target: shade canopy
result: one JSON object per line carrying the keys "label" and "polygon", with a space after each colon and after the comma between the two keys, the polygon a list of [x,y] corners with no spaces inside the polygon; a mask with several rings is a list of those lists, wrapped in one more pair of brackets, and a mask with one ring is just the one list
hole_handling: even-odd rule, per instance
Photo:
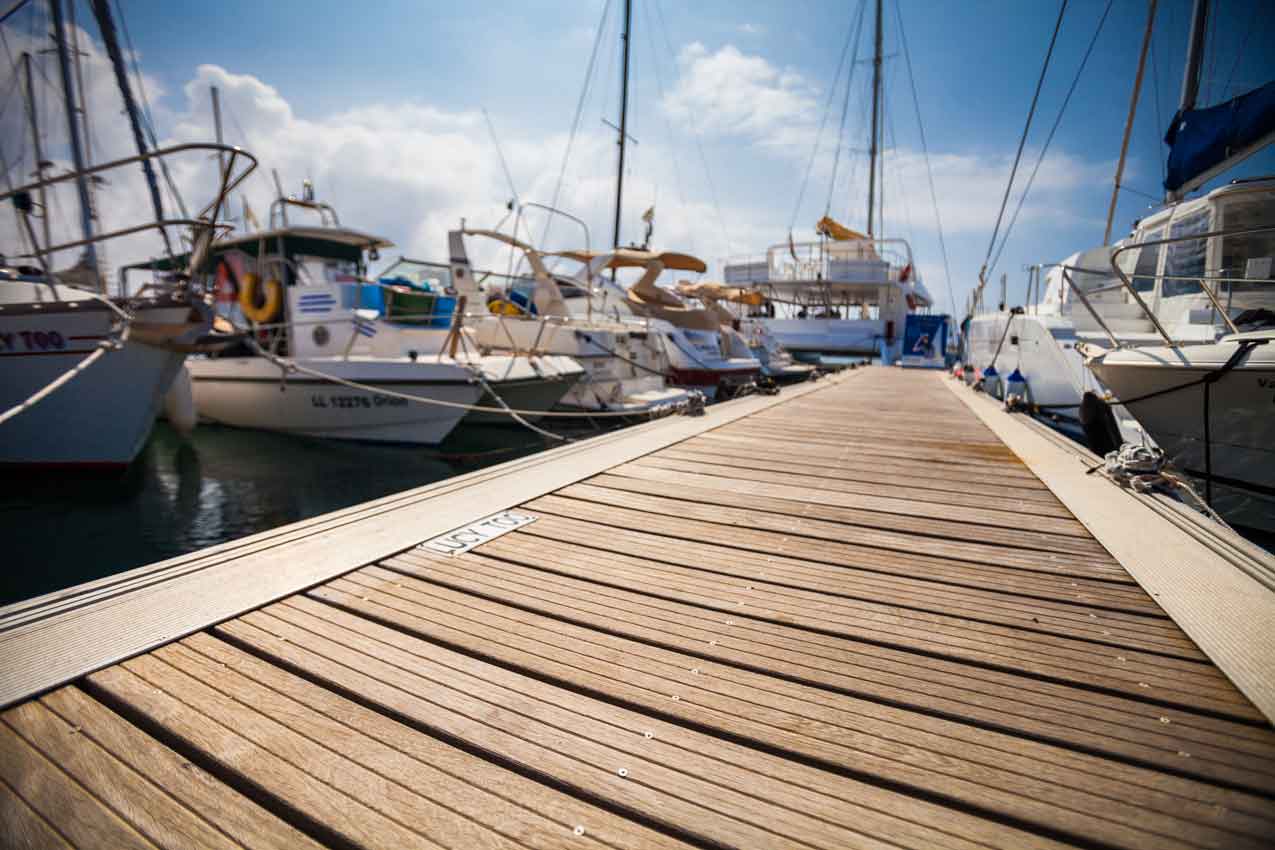
{"label": "shade canopy", "polygon": [[620,248],[604,251],[568,251],[560,252],[556,255],[584,263],[588,263],[600,257],[610,256],[611,258],[603,268],[645,267],[653,262],[660,262],[666,270],[673,270],[703,273],[708,268],[703,261],[691,255],[672,252],[654,252],[628,248]]}

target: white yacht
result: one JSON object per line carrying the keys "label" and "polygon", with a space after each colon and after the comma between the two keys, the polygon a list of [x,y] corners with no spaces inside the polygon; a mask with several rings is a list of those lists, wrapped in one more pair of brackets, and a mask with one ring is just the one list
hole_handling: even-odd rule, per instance
{"label": "white yacht", "polygon": [[764,296],[760,320],[783,347],[802,359],[817,359],[820,354],[877,356],[883,362],[894,363],[902,357],[904,330],[908,314],[931,308],[933,299],[917,278],[910,247],[905,240],[876,238],[859,234],[825,218],[817,226],[822,238],[815,242],[789,242],[772,246],[763,256],[735,258],[725,263],[724,278],[728,286],[755,288]]}
{"label": "white yacht", "polygon": [[[401,258],[384,272],[382,280],[393,273],[435,287],[450,286],[466,297],[470,308],[464,319],[465,334],[483,354],[540,352],[570,358],[583,368],[583,375],[558,402],[558,410],[587,414],[604,412],[643,415],[682,404],[690,397],[687,391],[665,384],[666,359],[647,321],[593,310],[590,295],[598,283],[586,263],[573,275],[547,269],[544,252],[496,231],[469,229],[449,233],[450,267]],[[494,239],[521,253],[533,273],[530,279],[483,273],[481,283],[470,264],[464,241],[467,236]]]}
{"label": "white yacht", "polygon": [[1156,214],[1140,225],[1133,241],[1115,252],[1122,283],[1139,296],[1155,329],[1136,343],[1085,347],[1086,365],[1126,407],[1178,468],[1195,478],[1213,509],[1235,524],[1275,531],[1275,274],[1275,178],[1234,183]]}
{"label": "white yacht", "polygon": [[[392,244],[385,239],[341,226],[330,208],[306,198],[280,198],[272,209],[270,229],[215,243],[220,308],[238,324],[253,327],[253,343],[212,356],[191,358],[187,365],[200,418],[220,424],[336,439],[437,445],[462,422],[514,422],[508,414],[466,410],[465,405],[520,410],[529,421],[558,404],[582,375],[581,367],[568,357],[554,355],[480,354],[453,320],[456,299],[444,293],[391,290],[382,294],[383,311],[362,307],[366,283],[366,260]],[[320,211],[322,227],[289,226],[285,215],[289,206]]]}
{"label": "white yacht", "polygon": [[[759,362],[762,377],[781,384],[807,380],[818,370],[814,365],[797,362],[760,319],[747,317],[744,310],[761,306],[763,299],[758,291],[707,282],[693,284],[683,281],[676,289],[683,297],[697,300],[718,317],[723,343],[734,357],[751,357]],[[726,304],[734,304],[741,315],[736,315],[727,308]]]}

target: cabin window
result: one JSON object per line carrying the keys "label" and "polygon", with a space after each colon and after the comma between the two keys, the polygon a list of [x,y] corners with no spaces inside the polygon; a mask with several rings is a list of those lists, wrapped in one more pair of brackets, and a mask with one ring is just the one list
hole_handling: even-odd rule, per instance
{"label": "cabin window", "polygon": [[[1275,297],[1275,283],[1266,282],[1275,279],[1275,230],[1221,238],[1221,255],[1219,277],[1230,280],[1219,285],[1219,293],[1263,292]],[[1275,227],[1275,206],[1268,195],[1264,194],[1233,200],[1223,208],[1223,229],[1238,230],[1262,227]]]}
{"label": "cabin window", "polygon": [[[1140,293],[1149,293],[1155,288],[1155,276],[1158,270],[1160,255],[1164,246],[1159,245],[1139,249],[1132,279],[1133,288]],[[1147,233],[1141,241],[1146,242],[1153,242],[1163,238],[1164,231],[1160,229]]]}
{"label": "cabin window", "polygon": [[[1167,254],[1165,266],[1165,278],[1161,294],[1166,297],[1201,293],[1200,279],[1205,276],[1207,239],[1188,239],[1183,241],[1171,243],[1167,246]],[[1208,232],[1210,228],[1211,211],[1206,207],[1179,216],[1170,226],[1170,239]]]}

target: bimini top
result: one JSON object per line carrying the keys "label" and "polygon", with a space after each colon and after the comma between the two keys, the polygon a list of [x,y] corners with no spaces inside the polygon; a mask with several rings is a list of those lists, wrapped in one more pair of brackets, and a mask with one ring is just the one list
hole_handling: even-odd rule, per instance
{"label": "bimini top", "polygon": [[760,306],[765,300],[764,294],[756,289],[737,287],[732,287],[716,282],[704,282],[692,283],[688,281],[680,281],[676,288],[681,295],[703,301],[724,301],[751,306]]}
{"label": "bimini top", "polygon": [[[290,251],[330,257],[331,248],[339,246],[342,254],[349,254],[351,259],[356,259],[360,251],[393,247],[394,243],[385,238],[344,227],[294,227],[246,233],[215,241],[211,247],[211,255],[216,256],[235,248],[255,257],[259,245],[264,244],[267,252],[275,251],[278,239],[284,239]],[[121,271],[136,270],[170,271],[185,267],[188,255],[184,253],[175,257],[176,263],[166,257],[156,258],[126,266]]]}
{"label": "bimini top", "polygon": [[701,273],[706,272],[707,266],[703,261],[691,255],[672,252],[653,252],[630,248],[619,248],[603,251],[569,251],[559,252],[555,255],[585,263],[589,263],[600,257],[611,255],[611,260],[602,268],[644,267],[653,262],[660,262],[665,269]]}

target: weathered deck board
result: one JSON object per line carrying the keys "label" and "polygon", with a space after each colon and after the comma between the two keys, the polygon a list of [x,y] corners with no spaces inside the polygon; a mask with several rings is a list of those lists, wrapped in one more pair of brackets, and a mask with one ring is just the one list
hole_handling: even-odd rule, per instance
{"label": "weathered deck board", "polygon": [[[45,635],[63,665],[101,658],[88,675],[0,713],[0,847],[310,847],[583,848],[707,847],[950,848],[1261,848],[1275,835],[1275,729],[1077,518],[936,374],[874,368],[778,398],[722,407],[708,421],[669,422],[361,507],[0,612],[0,635]],[[442,556],[412,544],[506,506],[537,519],[462,555]],[[235,592],[152,622],[129,656],[114,657],[128,622],[163,601],[216,593],[218,581],[231,581]],[[98,623],[108,624],[101,652],[57,643]],[[253,588],[247,577],[275,564],[286,570]]]}

